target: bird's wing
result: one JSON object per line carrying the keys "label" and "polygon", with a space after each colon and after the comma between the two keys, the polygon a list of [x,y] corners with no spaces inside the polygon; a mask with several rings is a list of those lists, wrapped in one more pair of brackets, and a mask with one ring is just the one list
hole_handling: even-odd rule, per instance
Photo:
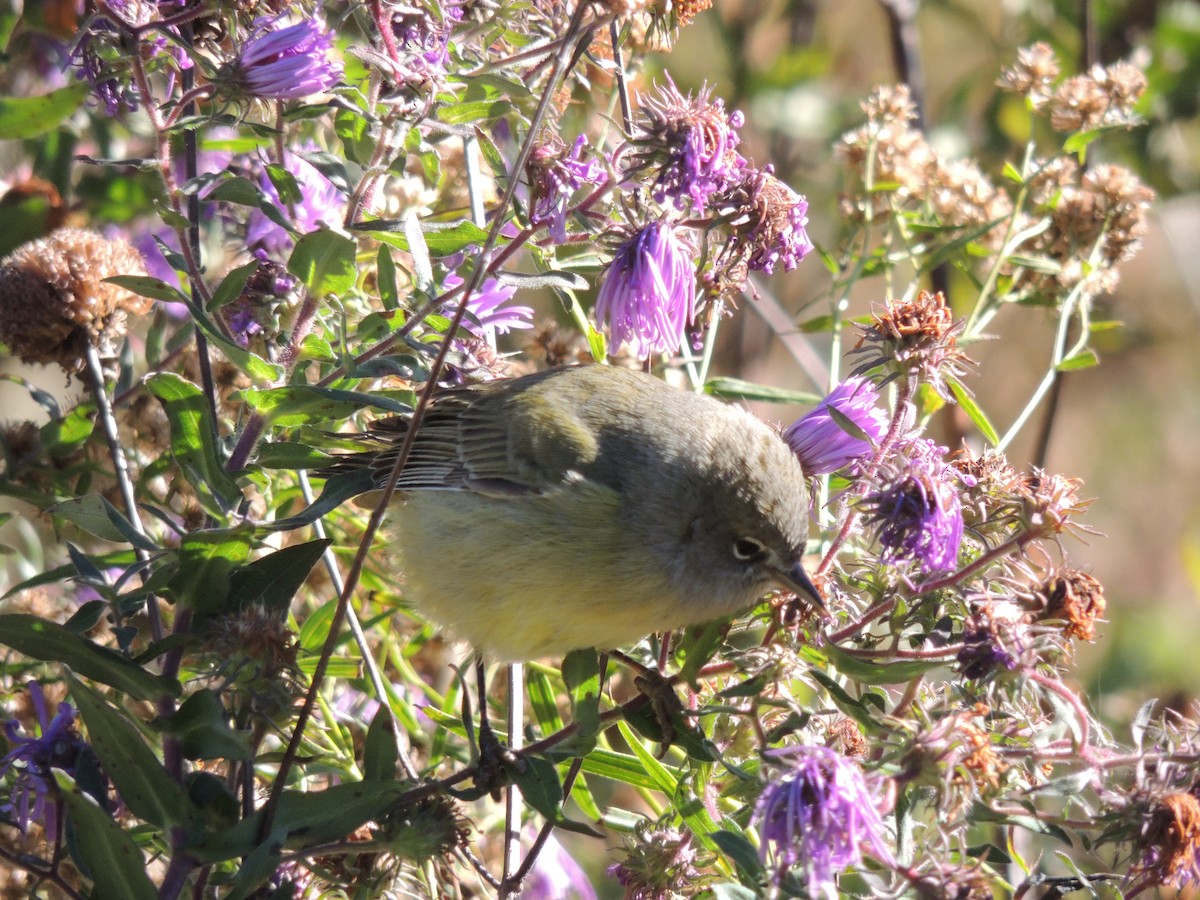
{"label": "bird's wing", "polygon": [[[506,495],[549,492],[580,478],[599,450],[596,436],[569,405],[553,393],[528,387],[518,392],[508,389],[505,382],[448,391],[436,398],[423,417],[398,484],[400,490],[467,490],[487,494]],[[385,481],[405,438],[406,420],[387,420],[376,433],[391,445],[374,456],[371,465],[378,483]]]}

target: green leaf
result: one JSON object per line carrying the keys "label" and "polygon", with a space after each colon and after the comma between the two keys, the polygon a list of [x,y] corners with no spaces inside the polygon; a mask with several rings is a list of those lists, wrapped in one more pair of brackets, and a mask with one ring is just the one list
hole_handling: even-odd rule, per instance
{"label": "green leaf", "polygon": [[232,529],[218,529],[194,531],[184,535],[176,552],[179,567],[162,590],[182,607],[192,610],[202,617],[218,614],[227,610],[234,572],[245,563],[256,542],[252,530],[245,526]]}
{"label": "green leaf", "polygon": [[711,837],[719,850],[734,862],[738,869],[757,882],[763,872],[763,867],[755,847],[743,834],[726,829],[721,829],[712,833]]}
{"label": "green leaf", "polygon": [[449,124],[463,124],[497,120],[502,118],[510,112],[512,108],[511,104],[503,100],[487,100],[485,101],[466,101],[440,107],[438,117],[443,122]]}
{"label": "green leaf", "polygon": [[257,271],[260,265],[256,260],[238,267],[228,272],[213,292],[209,307],[209,311],[215,311],[232,302],[240,296],[248,281]]}
{"label": "green leaf", "polygon": [[1099,365],[1099,358],[1097,354],[1089,348],[1084,350],[1063,361],[1056,366],[1056,371],[1063,372],[1077,371],[1087,369]]}
{"label": "green leaf", "polygon": [[371,122],[357,110],[348,108],[339,108],[334,115],[334,132],[341,142],[348,159],[363,166],[368,165],[374,150],[376,142],[371,136]]}
{"label": "green leaf", "polygon": [[184,827],[191,833],[199,828],[201,817],[180,784],[173,780],[135,727],[96,693],[69,674],[67,679],[71,696],[87,728],[91,745],[126,807],[136,816],[161,828]]}
{"label": "green leaf", "polygon": [[562,675],[571,699],[573,718],[578,728],[579,736],[585,738],[595,735],[599,731],[600,675],[598,656],[594,649],[571,651],[564,660],[562,666]]}
{"label": "green leaf", "polygon": [[0,614],[0,643],[34,659],[61,663],[85,677],[110,686],[140,700],[149,700],[164,695],[178,696],[182,689],[176,681],[145,671],[123,656],[84,638],[62,626],[29,614]]}
{"label": "green leaf", "polygon": [[295,516],[264,524],[270,530],[292,530],[311,524],[338,507],[347,500],[372,490],[376,487],[373,473],[366,469],[362,469],[331,477],[327,479],[320,495],[312,504]]}
{"label": "green leaf", "polygon": [[345,418],[360,409],[370,406],[401,415],[411,413],[413,406],[403,400],[413,396],[410,392],[401,392],[401,400],[381,394],[371,394],[311,385],[288,385],[283,387],[245,390],[239,395],[249,406],[275,424],[285,426],[322,422]]}
{"label": "green leaf", "polygon": [[81,857],[94,885],[93,897],[129,900],[157,900],[158,893],[146,873],[146,864],[141,851],[131,837],[89,796],[80,789],[69,774],[54,768],[53,773],[75,829],[75,839]]}
{"label": "green leaf", "polygon": [[389,782],[395,779],[397,762],[399,758],[399,749],[394,718],[386,704],[381,704],[369,726],[363,747],[363,773],[367,781]]}
{"label": "green leaf", "polygon": [[179,709],[171,716],[156,722],[163,732],[174,736],[179,740],[183,756],[188,759],[217,760],[221,759],[248,760],[253,758],[250,734],[236,731],[228,723],[229,715],[216,692],[208,689],[201,689],[187,698]]}
{"label": "green leaf", "polygon": [[956,378],[947,377],[947,382],[959,405],[984,438],[994,447],[999,443],[999,437],[987,416],[968,391]]}
{"label": "green leaf", "polygon": [[719,377],[708,380],[704,387],[705,393],[726,399],[805,404],[811,405],[821,401],[821,397],[811,393],[757,384],[739,379],[727,377]]}
{"label": "green leaf", "polygon": [[623,737],[631,748],[646,771],[656,783],[656,788],[672,800],[677,811],[692,831],[700,844],[709,851],[717,850],[712,834],[719,830],[702,803],[686,802],[687,798],[680,798],[679,793],[680,782],[645,747],[626,722],[620,721],[618,727]]}
{"label": "green leaf", "polygon": [[400,304],[397,280],[397,270],[388,245],[381,244],[377,254],[376,282],[382,304],[385,310],[393,310],[398,309]]}
{"label": "green leaf", "polygon": [[520,788],[522,797],[532,808],[561,828],[578,833],[600,837],[604,835],[587,825],[566,818],[562,811],[563,791],[555,765],[542,757],[524,756],[515,764],[505,766],[513,782]]}
{"label": "green leaf", "polygon": [[291,601],[327,548],[332,542],[328,539],[320,539],[296,545],[290,545],[235,570],[230,577],[229,593],[238,610],[256,605],[278,612],[285,612]]}
{"label": "green leaf", "polygon": [[171,427],[171,452],[203,499],[207,499],[217,507],[214,511],[222,511],[232,506],[234,499],[242,495],[236,483],[226,472],[218,453],[215,428],[211,410],[200,388],[176,374],[164,372],[153,375],[146,380],[147,388],[162,402]]}
{"label": "green leaf", "polygon": [[548,675],[532,665],[525,668],[525,683],[527,696],[536,721],[543,734],[553,734],[564,726],[557,704],[557,694]]}
{"label": "green leaf", "polygon": [[[422,223],[422,230],[425,243],[431,256],[444,257],[462,251],[472,244],[482,245],[487,236],[487,232],[469,220],[461,220],[455,223]],[[375,220],[357,226],[374,238],[395,248],[411,252],[408,239],[404,234],[404,220]]]}
{"label": "green leaf", "polygon": [[67,87],[39,96],[23,98],[0,97],[0,140],[23,140],[37,137],[55,128],[80,107],[90,88],[85,82],[77,82]]}
{"label": "green leaf", "polygon": [[297,242],[289,258],[287,266],[289,272],[301,280],[314,296],[321,297],[328,293],[341,295],[353,287],[357,276],[355,261],[356,247],[354,240],[325,226],[301,237]]}
{"label": "green leaf", "polygon": [[112,276],[102,280],[108,283],[115,284],[141,296],[160,301],[178,303],[187,303],[187,298],[182,292],[159,279],[147,276]]}
{"label": "green leaf", "polygon": [[286,838],[286,830],[276,826],[266,840],[241,859],[237,868],[237,873],[231,885],[226,900],[247,900],[255,895],[256,890],[270,878],[278,869],[281,861],[283,844]]}
{"label": "green leaf", "polygon": [[[343,839],[367,822],[381,818],[391,811],[412,786],[396,781],[364,781],[336,785],[325,790],[306,792],[287,790],[281,794],[274,819],[276,827],[287,834],[286,846],[294,850]],[[248,847],[256,847],[263,814],[261,810],[234,827],[209,836],[193,851],[199,858],[209,861],[217,861],[245,855]]]}
{"label": "green leaf", "polygon": [[46,511],[69,521],[91,534],[113,543],[128,543],[150,552],[156,552],[160,549],[145,536],[137,532],[132,525],[106,498],[98,494],[89,494],[61,502],[50,507]]}
{"label": "green leaf", "polygon": [[895,684],[905,682],[943,664],[941,660],[907,660],[885,663],[879,663],[861,659],[842,652],[837,646],[828,645],[823,648],[838,671],[860,682],[868,684]]}
{"label": "green leaf", "polygon": [[328,465],[336,461],[333,456],[305,444],[294,442],[280,441],[271,443],[262,443],[258,446],[254,462],[259,466],[264,468],[293,470],[317,468]]}

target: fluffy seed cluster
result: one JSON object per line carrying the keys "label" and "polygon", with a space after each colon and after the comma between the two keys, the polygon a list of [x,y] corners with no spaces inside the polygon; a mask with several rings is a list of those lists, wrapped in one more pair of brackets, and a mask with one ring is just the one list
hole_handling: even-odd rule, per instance
{"label": "fluffy seed cluster", "polygon": [[145,315],[152,307],[152,301],[105,281],[108,277],[128,275],[145,276],[142,257],[130,244],[84,229],[64,228],[17,248],[0,263],[0,339],[25,362],[40,364],[56,363],[70,374],[84,370],[89,344],[97,350],[101,359],[114,357],[126,330],[128,315]]}

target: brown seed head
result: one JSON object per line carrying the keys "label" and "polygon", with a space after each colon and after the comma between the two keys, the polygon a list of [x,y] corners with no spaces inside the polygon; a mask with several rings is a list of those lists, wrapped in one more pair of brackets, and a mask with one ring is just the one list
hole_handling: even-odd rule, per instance
{"label": "brown seed head", "polygon": [[1091,575],[1078,570],[1068,569],[1051,576],[1037,592],[1036,598],[1046,605],[1038,617],[1043,620],[1060,620],[1066,623],[1062,631],[1065,636],[1087,641],[1094,641],[1096,622],[1100,620],[1107,608],[1102,584]]}
{"label": "brown seed head", "polygon": [[56,363],[69,373],[80,372],[86,364],[87,345],[95,347],[102,358],[112,358],[126,330],[127,315],[145,315],[152,307],[152,301],[103,280],[116,275],[146,275],[142,256],[125,241],[105,238],[92,230],[64,228],[17,248],[0,263],[0,339],[26,363]]}
{"label": "brown seed head", "polygon": [[1142,833],[1144,847],[1142,861],[1137,867],[1139,874],[1149,877],[1154,884],[1180,886],[1187,880],[1200,880],[1200,801],[1190,793],[1172,793],[1163,797],[1149,812],[1144,822]]}
{"label": "brown seed head", "polygon": [[1041,41],[1018,51],[1017,62],[1010,68],[1004,70],[998,83],[1001,88],[1014,93],[1024,93],[1037,109],[1044,104],[1060,71],[1056,55],[1049,45]]}

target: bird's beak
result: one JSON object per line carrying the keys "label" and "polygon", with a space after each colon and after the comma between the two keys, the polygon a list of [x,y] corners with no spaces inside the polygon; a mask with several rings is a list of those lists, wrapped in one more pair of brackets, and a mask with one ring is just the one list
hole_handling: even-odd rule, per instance
{"label": "bird's beak", "polygon": [[792,591],[802,599],[810,603],[826,619],[832,618],[817,589],[805,571],[801,563],[798,561],[788,569],[773,570],[772,574],[777,583],[786,589]]}

